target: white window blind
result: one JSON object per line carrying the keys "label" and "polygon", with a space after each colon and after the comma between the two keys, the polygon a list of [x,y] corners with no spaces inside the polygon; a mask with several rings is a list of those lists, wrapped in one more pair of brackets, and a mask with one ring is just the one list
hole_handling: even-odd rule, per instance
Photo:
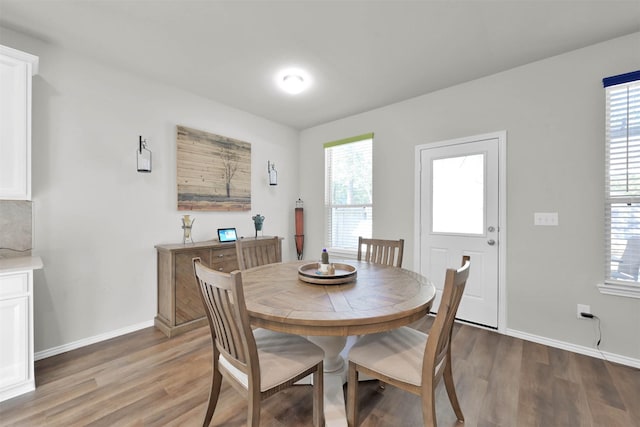
{"label": "white window blind", "polygon": [[602,81],[606,89],[606,173],[605,183],[606,189],[605,195],[606,245],[606,274],[605,283],[616,284],[638,285],[638,273],[640,266],[640,71],[607,78]]}
{"label": "white window blind", "polygon": [[372,159],[373,133],[370,133],[324,144],[325,156],[325,206],[326,246],[335,252],[357,252],[358,236],[371,238],[372,232],[373,208],[372,197]]}

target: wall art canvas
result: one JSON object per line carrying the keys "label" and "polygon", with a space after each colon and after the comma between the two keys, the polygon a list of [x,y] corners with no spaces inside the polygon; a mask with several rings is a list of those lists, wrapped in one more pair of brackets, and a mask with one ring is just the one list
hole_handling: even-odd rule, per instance
{"label": "wall art canvas", "polygon": [[251,207],[251,143],[182,126],[177,126],[177,177],[178,211],[249,211]]}

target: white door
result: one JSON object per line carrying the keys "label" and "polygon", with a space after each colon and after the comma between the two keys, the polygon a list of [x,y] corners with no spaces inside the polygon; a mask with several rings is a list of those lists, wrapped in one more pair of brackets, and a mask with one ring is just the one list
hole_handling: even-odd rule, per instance
{"label": "white door", "polygon": [[418,147],[419,161],[419,258],[419,272],[432,280],[438,291],[432,311],[437,312],[440,301],[446,268],[459,267],[463,255],[471,256],[471,270],[457,315],[459,319],[494,328],[498,328],[499,254],[499,181],[499,136],[494,134]]}

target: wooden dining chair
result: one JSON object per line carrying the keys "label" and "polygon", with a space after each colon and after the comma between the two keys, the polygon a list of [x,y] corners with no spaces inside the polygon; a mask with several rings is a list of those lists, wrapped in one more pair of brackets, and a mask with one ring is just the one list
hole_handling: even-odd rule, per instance
{"label": "wooden dining chair", "polygon": [[320,427],[324,426],[323,391],[323,366],[324,350],[300,336],[275,332],[259,328],[252,331],[244,297],[241,273],[236,271],[229,274],[216,271],[204,266],[199,258],[193,258],[194,272],[209,324],[213,346],[213,361],[212,380],[206,413],[203,425],[208,427],[213,416],[219,395],[223,376],[229,381],[234,388],[247,396],[248,402],[247,426],[259,426],[261,401],[311,374],[313,375],[313,426]]}
{"label": "wooden dining chair", "polygon": [[456,394],[451,366],[451,344],[452,328],[457,310],[468,278],[470,267],[470,258],[464,255],[462,268],[456,269],[447,269],[443,293],[436,317],[428,335],[409,327],[403,327],[389,332],[367,335],[358,340],[349,353],[347,405],[348,427],[358,426],[358,376],[362,373],[421,397],[424,426],[436,427],[435,396],[435,388],[442,377],[450,400],[457,418],[461,423],[465,420]]}
{"label": "wooden dining chair", "polygon": [[[365,261],[374,263],[399,267],[402,267],[404,239],[394,240],[375,239],[365,238],[360,236],[358,240],[358,244],[357,259],[360,261]],[[365,249],[363,253],[363,246],[365,246]]]}
{"label": "wooden dining chair", "polygon": [[240,239],[236,241],[236,252],[239,269],[243,270],[254,267],[278,262],[282,262],[281,245],[281,240],[278,236],[272,238],[260,239],[246,238],[248,239]]}

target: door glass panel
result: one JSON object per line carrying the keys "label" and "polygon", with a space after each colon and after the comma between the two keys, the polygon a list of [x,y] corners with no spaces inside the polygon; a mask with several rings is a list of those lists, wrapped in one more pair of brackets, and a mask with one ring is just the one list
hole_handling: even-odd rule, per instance
{"label": "door glass panel", "polygon": [[485,155],[481,154],[436,159],[432,161],[432,232],[437,233],[476,234],[484,235],[484,175]]}

